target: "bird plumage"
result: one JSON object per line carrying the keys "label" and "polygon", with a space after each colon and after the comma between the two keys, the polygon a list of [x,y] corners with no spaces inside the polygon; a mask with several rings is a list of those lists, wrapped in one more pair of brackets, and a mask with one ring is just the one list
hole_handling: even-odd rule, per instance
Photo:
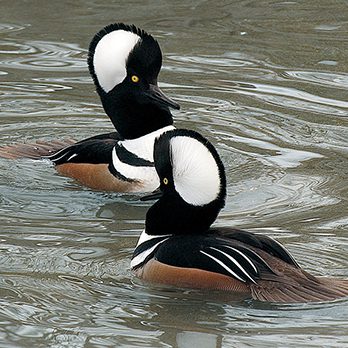
{"label": "bird plumage", "polygon": [[[149,208],[146,217],[145,228],[134,251],[131,266],[137,276],[147,281],[174,286],[228,291],[236,295],[263,301],[280,302],[301,302],[334,300],[348,295],[348,280],[316,277],[303,270],[283,245],[268,236],[228,227],[210,227],[224,205],[226,194],[226,181],[224,167],[217,152],[210,142],[196,132],[176,129],[163,133],[155,143],[154,156],[155,166],[160,179],[160,192],[150,196],[159,198],[157,202]],[[200,198],[203,190],[209,191],[204,200]],[[190,191],[189,200],[185,194],[186,190]],[[176,185],[179,179],[180,186]]]}
{"label": "bird plumage", "polygon": [[123,192],[149,192],[159,183],[153,164],[153,143],[155,136],[173,126],[173,120],[170,108],[178,109],[179,105],[168,97],[159,89],[157,80],[162,64],[162,55],[158,42],[150,35],[143,30],[131,25],[120,23],[114,23],[106,26],[94,36],[89,46],[88,67],[105,111],[114,125],[116,132],[98,135],[78,142],[65,142],[53,141],[30,144],[16,144],[0,147],[0,157],[11,159],[28,157],[34,159],[40,159],[45,158],[51,160],[60,174],[72,177],[84,185],[96,189]]}

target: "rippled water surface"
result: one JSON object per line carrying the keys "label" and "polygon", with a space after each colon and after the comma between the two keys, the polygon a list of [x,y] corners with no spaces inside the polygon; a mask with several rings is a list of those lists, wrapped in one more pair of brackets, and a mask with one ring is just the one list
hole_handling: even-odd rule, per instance
{"label": "rippled water surface", "polygon": [[[347,210],[348,142],[348,13],[347,2],[330,0],[286,1],[127,1],[123,5],[110,1],[3,1],[1,5],[0,42],[0,144],[6,144],[41,139],[72,138],[81,139],[113,129],[102,109],[87,70],[86,57],[88,44],[95,32],[108,23],[119,21],[134,23],[152,33],[159,41],[164,53],[164,64],[160,77],[162,89],[181,103],[182,109],[175,113],[176,126],[198,129],[216,145],[225,163],[228,177],[228,201],[217,223],[266,233],[278,239],[294,254],[301,265],[312,273],[348,278],[348,215]],[[0,347],[332,347],[348,347],[348,300],[324,304],[278,306],[253,302],[234,303],[219,293],[206,294],[195,291],[164,290],[141,283],[133,278],[129,268],[130,256],[142,228],[148,205],[133,197],[91,191],[57,174],[50,163],[27,160],[11,161],[0,158]]]}

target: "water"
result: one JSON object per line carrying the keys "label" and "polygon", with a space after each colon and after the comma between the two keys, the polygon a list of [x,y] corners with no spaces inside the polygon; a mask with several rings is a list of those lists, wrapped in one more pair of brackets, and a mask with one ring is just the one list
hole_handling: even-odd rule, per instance
{"label": "water", "polygon": [[[94,1],[1,1],[0,39],[0,144],[71,137],[78,139],[113,130],[103,111],[86,68],[86,50],[93,34],[106,24],[117,21],[133,22],[155,35],[164,51],[164,64],[160,77],[162,89],[181,103],[182,109],[175,113],[176,126],[199,130],[215,144],[225,163],[228,177],[228,202],[217,223],[266,233],[282,242],[295,256],[300,264],[312,273],[338,277],[348,277],[347,201],[348,149],[347,3],[343,1],[227,1],[143,2],[136,0],[125,3]],[[11,161],[0,159],[0,347],[301,347],[348,347],[348,300],[323,304],[279,306],[254,302],[233,302],[221,293],[206,294],[195,291],[168,290],[143,284],[132,277],[129,267],[131,254],[143,225],[148,205],[138,201],[139,197],[95,192],[79,186],[73,180],[59,176],[49,163],[27,160]]]}

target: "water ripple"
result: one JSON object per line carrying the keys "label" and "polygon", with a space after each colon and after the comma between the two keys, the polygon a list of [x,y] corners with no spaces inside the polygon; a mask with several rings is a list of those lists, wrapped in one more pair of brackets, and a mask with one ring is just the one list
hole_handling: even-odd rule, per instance
{"label": "water ripple", "polygon": [[[219,67],[233,68],[236,67],[245,67],[256,66],[253,62],[247,60],[245,55],[241,54],[234,54],[233,56],[230,54],[225,57],[217,56],[191,56],[171,55],[167,57],[167,58],[177,62],[185,63],[185,67],[192,65],[203,66],[205,67],[210,65],[210,69],[214,71]],[[207,73],[205,68],[200,71]]]}
{"label": "water ripple", "polygon": [[54,84],[34,83],[28,83],[9,82],[5,83],[0,83],[0,96],[4,98],[8,98],[10,99],[14,98],[27,97],[42,97],[44,93],[48,93],[58,91],[71,89],[71,87],[63,85]]}
{"label": "water ripple", "polygon": [[19,31],[26,29],[29,25],[25,25],[25,26],[15,24],[5,23],[0,23],[0,32],[3,33],[7,33]]}
{"label": "water ripple", "polygon": [[254,83],[247,86],[246,84],[232,85],[228,84],[228,81],[223,80],[218,89],[222,89],[226,92],[232,93],[231,91],[235,92],[256,98],[268,103],[290,109],[308,111],[325,114],[331,114],[343,117],[347,117],[348,102],[330,98],[326,98],[293,88],[262,84],[258,83]]}
{"label": "water ripple", "polygon": [[294,71],[288,71],[284,71],[283,76],[286,78],[291,78],[297,80],[308,82],[322,86],[326,86],[333,87],[340,89],[348,89],[348,74],[330,72],[310,71]]}
{"label": "water ripple", "polygon": [[82,71],[87,70],[85,54],[86,50],[82,49],[76,44],[56,42],[34,41],[28,41],[24,43],[15,43],[7,41],[0,41],[0,53],[6,54],[8,56],[13,56],[15,57],[1,59],[0,66],[5,68],[20,69],[46,71]]}

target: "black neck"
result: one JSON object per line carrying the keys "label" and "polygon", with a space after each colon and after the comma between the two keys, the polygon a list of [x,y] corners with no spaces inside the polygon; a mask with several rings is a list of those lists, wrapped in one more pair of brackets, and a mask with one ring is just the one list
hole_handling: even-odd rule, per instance
{"label": "black neck", "polygon": [[132,139],[137,138],[162,128],[173,124],[173,119],[169,108],[157,106],[156,104],[146,104],[138,103],[134,100],[127,100],[124,98],[116,98],[105,95],[101,98],[103,105],[105,111],[110,118],[116,129],[123,138],[128,139]]}
{"label": "black neck", "polygon": [[146,232],[151,235],[176,234],[201,234],[207,232],[212,223],[213,223],[224,204],[224,199],[220,198],[204,206],[193,206],[188,204],[176,195],[172,195],[170,196],[164,196],[152,206],[151,206],[146,215]]}

